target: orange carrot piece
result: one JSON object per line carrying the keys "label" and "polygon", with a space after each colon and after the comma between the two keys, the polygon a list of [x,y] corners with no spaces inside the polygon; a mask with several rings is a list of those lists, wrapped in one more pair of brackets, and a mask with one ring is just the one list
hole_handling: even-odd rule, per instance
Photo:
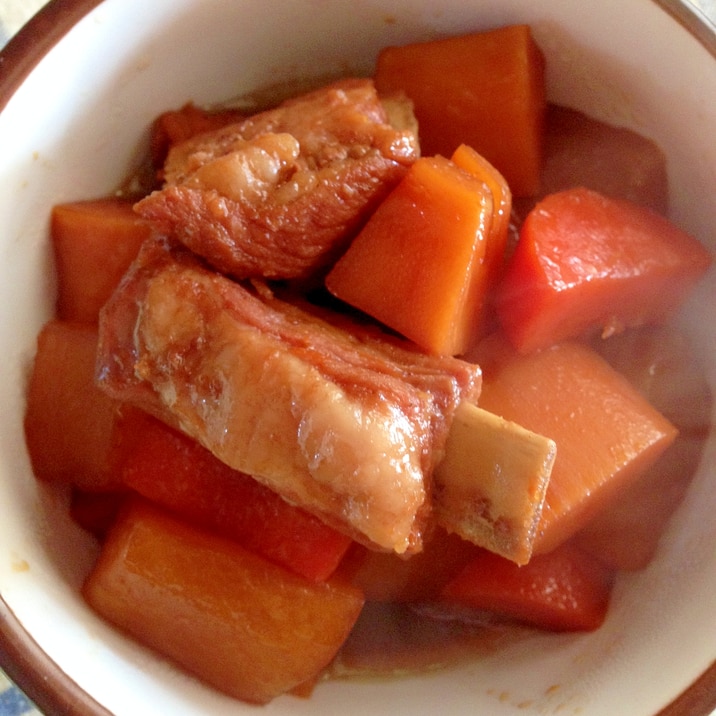
{"label": "orange carrot piece", "polygon": [[557,631],[592,631],[598,628],[605,619],[610,597],[613,574],[596,560],[569,544],[549,553],[536,556],[526,565],[520,566],[488,551],[481,551],[443,590],[442,599],[476,609],[488,611],[506,618],[519,621],[539,628]]}
{"label": "orange carrot piece", "polygon": [[485,260],[489,276],[497,276],[500,272],[504,258],[510,222],[512,202],[512,195],[507,181],[493,165],[473,148],[465,144],[461,144],[452,155],[451,160],[458,166],[486,184],[490,189],[493,200],[493,213],[490,239],[486,247]]}
{"label": "orange carrot piece", "polygon": [[113,427],[119,405],[94,385],[94,373],[97,342],[97,327],[54,320],[46,324],[38,336],[37,349],[28,389],[24,424],[27,446],[35,475],[40,479],[70,483],[89,490],[102,490],[113,486],[110,467]]}
{"label": "orange carrot piece", "polygon": [[578,343],[565,343],[528,355],[520,355],[500,336],[492,336],[483,342],[476,356],[483,368],[483,385],[480,401],[482,407],[554,440],[558,448],[532,553],[549,551],[569,538],[605,507],[615,495],[638,479],[675,440],[677,429],[647,402],[627,381],[592,350]]}
{"label": "orange carrot piece", "polygon": [[118,198],[101,199],[57,205],[53,208],[51,222],[51,234],[57,267],[58,285],[57,316],[61,319],[96,324],[100,309],[107,300],[130,264],[136,256],[140,245],[152,233],[149,225],[133,212],[131,201]]}
{"label": "orange carrot piece", "polygon": [[325,668],[340,647],[361,611],[364,596],[355,588],[336,582],[312,582],[269,562],[230,541],[192,528],[146,503],[134,502],[124,511],[109,534],[94,569],[83,586],[83,596],[100,615],[127,631],[142,643],[161,652],[218,689],[237,698],[254,703],[266,703],[272,699],[311,680]]}
{"label": "orange carrot piece", "polygon": [[478,328],[477,322],[484,302],[485,281],[480,277],[484,269],[483,261],[490,236],[493,209],[491,192],[487,186],[443,157],[423,157],[414,163],[402,181],[382,203],[326,278],[326,287],[337,297],[370,315],[433,353],[454,355],[465,351]]}
{"label": "orange carrot piece", "polygon": [[475,320],[479,322],[475,325],[473,339],[480,337],[481,330],[485,332],[496,324],[493,308],[490,304],[493,291],[504,271],[512,211],[512,194],[507,182],[497,169],[480,154],[468,145],[461,144],[452,155],[451,160],[458,166],[486,184],[490,189],[493,200],[493,211],[490,235],[485,247],[484,267],[479,273],[480,278],[475,283],[474,289],[480,296],[479,300],[482,304],[482,315]]}
{"label": "orange carrot piece", "polygon": [[576,188],[545,197],[529,214],[522,225],[519,241],[497,290],[496,309],[505,333],[521,353],[536,350],[561,340],[600,330],[607,335],[628,327],[664,322],[680,304],[684,297],[711,264],[711,255],[697,240],[661,216],[641,206],[621,200],[609,198],[591,190]]}
{"label": "orange carrot piece", "polygon": [[538,191],[542,158],[542,135],[545,110],[544,59],[527,25],[514,25],[490,31],[384,49],[378,57],[374,81],[379,93],[389,95],[402,91],[412,100],[419,127],[419,135],[423,155],[441,154],[448,157],[462,142],[470,145],[487,158],[506,178],[515,196],[531,195]]}
{"label": "orange carrot piece", "polygon": [[278,494],[248,475],[231,468],[198,443],[139,410],[126,411],[117,422],[116,432],[114,466],[119,472],[118,481],[155,503],[168,509],[190,523],[229,538],[272,561],[313,580],[325,580],[333,573],[352,542],[351,538],[326,525],[320,519],[285,501]]}

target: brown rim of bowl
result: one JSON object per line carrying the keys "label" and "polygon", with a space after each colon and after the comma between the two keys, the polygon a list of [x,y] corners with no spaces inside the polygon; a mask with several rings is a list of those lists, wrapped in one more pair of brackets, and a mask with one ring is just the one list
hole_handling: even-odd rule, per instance
{"label": "brown rim of bowl", "polygon": [[40,711],[48,716],[111,716],[110,712],[105,709],[82,689],[45,654],[17,619],[4,600],[0,597],[0,665],[10,677],[34,703]]}
{"label": "brown rim of bowl", "polygon": [[103,0],[51,0],[14,36],[0,52],[0,112],[27,76],[53,46],[81,19]]}
{"label": "brown rim of bowl", "polygon": [[[109,712],[78,686],[38,645],[17,619],[0,594],[0,665],[8,675],[47,716],[112,716]],[[78,22],[104,0],[50,0],[8,43],[0,52],[0,112],[26,78],[45,55]],[[716,707],[716,660],[696,681],[655,716],[709,716]],[[659,6],[690,32],[712,55],[716,58],[716,27],[699,11],[684,0],[650,0]]]}

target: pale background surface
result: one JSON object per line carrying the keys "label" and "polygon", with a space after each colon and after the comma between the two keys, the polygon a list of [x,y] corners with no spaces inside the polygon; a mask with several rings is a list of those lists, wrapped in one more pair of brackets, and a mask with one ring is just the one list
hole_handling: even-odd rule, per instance
{"label": "pale background surface", "polygon": [[[16,32],[45,4],[47,0],[0,0],[0,48]],[[0,716],[42,716],[17,688],[12,685],[4,674],[0,670]],[[712,22],[716,25],[716,0],[691,0],[696,7],[703,11]]]}

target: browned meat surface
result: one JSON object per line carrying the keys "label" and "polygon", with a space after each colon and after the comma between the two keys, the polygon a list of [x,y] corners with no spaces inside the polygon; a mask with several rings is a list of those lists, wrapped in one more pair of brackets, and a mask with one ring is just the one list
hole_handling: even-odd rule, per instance
{"label": "browned meat surface", "polygon": [[171,149],[165,165],[165,186],[138,203],[135,209],[164,234],[178,239],[221,271],[237,277],[306,278],[335,259],[347,241],[418,156],[417,140],[412,132],[393,129],[370,80],[348,79],[287,101],[277,107],[221,129],[195,137]]}
{"label": "browned meat surface", "polygon": [[304,308],[279,300],[264,286],[251,290],[203,266],[185,249],[172,249],[160,241],[147,245],[101,317],[97,381],[113,397],[139,405],[183,429],[230,466],[255,476],[292,502],[297,503],[367,543],[398,552],[420,550],[422,534],[430,517],[431,472],[442,454],[454,409],[463,398],[476,400],[481,381],[479,368],[458,359],[429,356],[360,328],[350,332],[317,317]]}

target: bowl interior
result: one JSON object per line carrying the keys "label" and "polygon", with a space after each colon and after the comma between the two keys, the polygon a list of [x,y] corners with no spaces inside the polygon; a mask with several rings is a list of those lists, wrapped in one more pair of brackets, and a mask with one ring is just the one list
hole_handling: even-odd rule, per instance
{"label": "bowl interior", "polygon": [[[31,475],[21,430],[26,380],[40,326],[52,314],[54,285],[47,233],[49,210],[54,203],[108,194],[129,173],[146,149],[148,124],[161,111],[187,102],[216,102],[286,80],[351,73],[370,74],[379,47],[517,22],[529,22],[547,58],[549,98],[655,138],[668,156],[674,220],[715,250],[712,228],[716,222],[716,144],[711,140],[716,122],[716,36],[707,48],[657,3],[646,0],[603,0],[599,3],[564,0],[536,3],[525,0],[363,0],[348,5],[341,0],[156,0],[104,0],[78,23],[46,55],[0,113],[0,254],[0,342],[3,352],[0,386],[0,501],[0,593],[19,621],[60,668],[113,713],[143,712],[148,701],[177,716],[204,713],[249,713],[254,709],[211,692],[107,627],[84,607],[77,590],[95,553],[95,544],[68,521],[65,497],[37,486]],[[285,696],[262,710],[267,714],[366,713],[378,714],[489,713],[622,713],[627,702],[631,713],[654,713],[671,701],[716,659],[716,641],[707,629],[713,624],[716,589],[716,473],[716,441],[712,432],[690,493],[675,517],[655,561],[646,571],[620,578],[606,625],[590,635],[537,635],[458,668],[417,677],[321,685],[309,702]],[[685,319],[704,356],[712,389],[716,391],[715,277],[712,273],[688,306]]]}

